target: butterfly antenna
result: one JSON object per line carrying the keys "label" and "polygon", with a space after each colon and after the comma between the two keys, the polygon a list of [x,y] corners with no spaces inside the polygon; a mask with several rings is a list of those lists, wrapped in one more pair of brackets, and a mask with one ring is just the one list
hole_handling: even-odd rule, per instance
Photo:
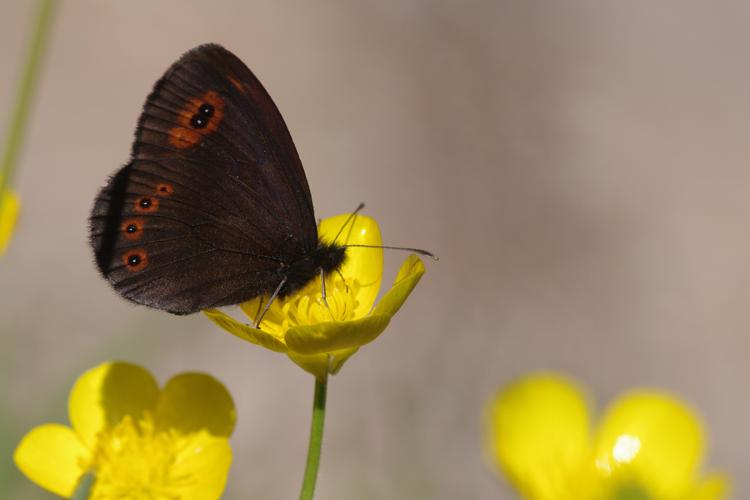
{"label": "butterfly antenna", "polygon": [[352,212],[345,222],[341,227],[333,240],[334,245],[336,241],[346,227],[366,205],[364,203],[360,203],[356,209]]}
{"label": "butterfly antenna", "polygon": [[[429,257],[438,262],[440,258],[428,250],[406,247],[382,246],[355,244],[342,245],[345,248],[353,247],[366,248],[374,248],[409,251],[425,256]],[[357,208],[353,211],[341,227],[333,240],[334,244],[346,227],[366,205],[364,203],[360,203]]]}
{"label": "butterfly antenna", "polygon": [[382,249],[397,250],[408,251],[432,258],[435,261],[439,261],[439,257],[432,253],[426,250],[422,249],[406,247],[384,246],[356,244],[348,244],[343,246],[346,248],[354,247],[363,248],[373,248]]}

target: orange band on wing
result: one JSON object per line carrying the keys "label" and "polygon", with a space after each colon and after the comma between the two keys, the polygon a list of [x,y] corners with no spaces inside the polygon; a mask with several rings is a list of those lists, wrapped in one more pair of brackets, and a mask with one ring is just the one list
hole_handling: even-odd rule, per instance
{"label": "orange band on wing", "polygon": [[229,75],[228,78],[231,84],[239,91],[244,94],[245,93],[245,89],[242,83],[242,82],[232,75]]}
{"label": "orange band on wing", "polygon": [[202,136],[195,131],[182,127],[175,127],[169,130],[169,140],[170,144],[180,149],[185,149],[196,145],[200,140]]}
{"label": "orange band on wing", "polygon": [[[216,131],[224,116],[225,102],[216,91],[208,91],[200,96],[190,98],[186,104],[179,112],[177,118],[177,122],[181,126],[170,129],[169,134],[169,142],[174,146],[181,149],[192,147],[198,144],[203,136],[210,134]],[[194,125],[194,117],[199,116],[199,111],[203,105],[208,105],[212,108],[210,116],[200,117],[205,120],[205,124],[199,128]]]}

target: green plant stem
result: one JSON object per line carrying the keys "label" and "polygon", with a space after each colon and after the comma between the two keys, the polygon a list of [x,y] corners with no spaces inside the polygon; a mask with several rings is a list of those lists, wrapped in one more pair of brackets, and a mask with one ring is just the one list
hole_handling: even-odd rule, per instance
{"label": "green plant stem", "polygon": [[89,498],[91,489],[93,485],[94,480],[94,476],[91,474],[86,474],[80,481],[72,498],[72,500],[86,500]]}
{"label": "green plant stem", "polygon": [[327,373],[321,381],[316,376],[312,419],[309,444],[306,467],[302,486],[300,494],[300,500],[312,500],[315,488],[320,459],[325,416],[326,399],[327,391]]}
{"label": "green plant stem", "polygon": [[32,36],[25,61],[25,66],[20,80],[14,109],[4,145],[4,150],[2,160],[0,164],[0,193],[4,192],[11,182],[17,165],[17,160],[27,122],[28,114],[38,75],[40,63],[50,28],[56,0],[39,0],[37,15]]}

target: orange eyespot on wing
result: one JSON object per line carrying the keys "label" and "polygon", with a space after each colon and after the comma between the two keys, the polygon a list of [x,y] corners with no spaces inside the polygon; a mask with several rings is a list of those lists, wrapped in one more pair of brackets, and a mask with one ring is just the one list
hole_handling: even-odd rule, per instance
{"label": "orange eyespot on wing", "polygon": [[143,197],[138,199],[134,203],[134,208],[136,212],[141,213],[148,213],[157,212],[159,204],[159,199],[154,197]]}
{"label": "orange eyespot on wing", "polygon": [[[224,112],[225,102],[216,91],[208,91],[199,98],[192,98],[188,106],[189,115],[183,111],[180,116],[180,123],[186,126],[190,126],[202,135],[206,135],[216,131],[224,116]],[[182,122],[184,119],[187,123]]]}
{"label": "orange eyespot on wing", "polygon": [[190,98],[184,108],[180,110],[177,120],[180,126],[170,129],[170,143],[174,146],[181,149],[192,147],[199,143],[202,137],[216,131],[224,116],[225,101],[214,91],[207,91],[202,96]]}
{"label": "orange eyespot on wing", "polygon": [[156,193],[161,196],[168,196],[173,194],[174,192],[174,188],[172,184],[168,183],[159,183],[156,187]]}
{"label": "orange eyespot on wing", "polygon": [[123,255],[123,262],[125,265],[127,270],[133,272],[137,272],[143,270],[148,264],[148,257],[147,252],[143,249],[134,249],[129,251]]}
{"label": "orange eyespot on wing", "polygon": [[124,221],[121,225],[121,230],[126,239],[132,241],[136,241],[142,238],[143,234],[144,223],[144,219],[140,218],[132,218]]}

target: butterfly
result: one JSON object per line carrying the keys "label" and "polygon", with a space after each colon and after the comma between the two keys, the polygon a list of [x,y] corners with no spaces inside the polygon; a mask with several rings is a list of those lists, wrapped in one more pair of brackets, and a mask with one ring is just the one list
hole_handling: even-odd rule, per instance
{"label": "butterfly", "polygon": [[117,293],[130,301],[176,314],[189,314],[208,308],[240,303],[259,296],[284,297],[296,292],[318,276],[339,270],[346,256],[346,246],[319,240],[311,194],[298,153],[280,112],[260,82],[241,60],[219,45],[207,44],[188,51],[166,71],[146,100],[136,131],[130,161],[113,175],[97,195],[90,217],[90,241],[98,268]]}

